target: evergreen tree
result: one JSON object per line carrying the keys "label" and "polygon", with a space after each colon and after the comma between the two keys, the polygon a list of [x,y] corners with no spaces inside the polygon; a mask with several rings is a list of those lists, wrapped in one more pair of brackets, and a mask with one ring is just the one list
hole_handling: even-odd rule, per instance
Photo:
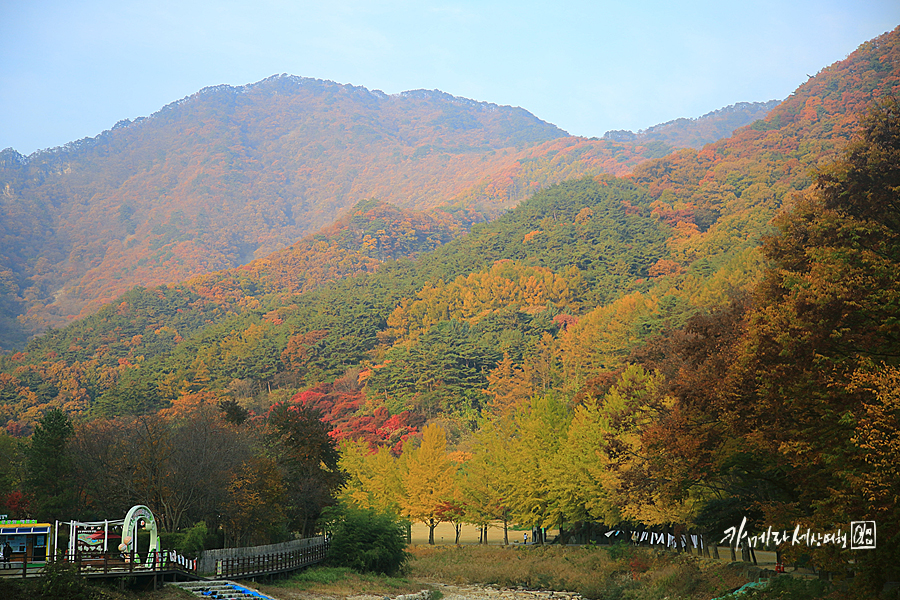
{"label": "evergreen tree", "polygon": [[70,516],[75,507],[77,497],[72,470],[72,458],[67,444],[74,433],[74,428],[68,417],[60,409],[52,409],[45,414],[36,427],[27,451],[27,470],[25,484],[26,491],[31,497],[33,516],[41,520],[61,519]]}
{"label": "evergreen tree", "polygon": [[343,482],[343,476],[338,467],[339,455],[333,441],[328,434],[328,427],[322,420],[319,412],[301,405],[278,403],[271,408],[268,419],[267,441],[270,453],[281,470],[285,488],[285,511],[291,529],[305,536],[312,535],[324,508],[333,504],[335,494]]}

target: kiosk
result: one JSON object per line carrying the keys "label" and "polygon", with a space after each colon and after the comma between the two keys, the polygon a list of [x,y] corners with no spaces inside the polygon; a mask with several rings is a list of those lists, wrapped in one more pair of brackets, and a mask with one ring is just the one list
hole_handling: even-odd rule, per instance
{"label": "kiosk", "polygon": [[[8,543],[12,549],[11,562],[25,562],[30,563],[47,561],[47,552],[48,540],[52,525],[48,523],[40,523],[34,520],[2,520],[0,524],[0,549]],[[7,565],[4,563],[0,568]]]}

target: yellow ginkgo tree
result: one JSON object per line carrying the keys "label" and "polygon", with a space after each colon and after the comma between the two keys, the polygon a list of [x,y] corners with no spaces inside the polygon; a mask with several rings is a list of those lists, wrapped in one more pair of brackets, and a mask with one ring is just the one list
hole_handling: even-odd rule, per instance
{"label": "yellow ginkgo tree", "polygon": [[411,452],[407,459],[407,467],[404,478],[405,497],[401,501],[402,513],[414,520],[422,522],[429,527],[429,544],[434,544],[434,528],[442,521],[441,514],[444,501],[455,496],[456,478],[458,463],[447,451],[446,435],[444,429],[433,423],[424,427],[421,445]]}
{"label": "yellow ginkgo tree", "polygon": [[345,502],[363,509],[369,509],[393,515],[399,515],[401,511],[401,500],[403,496],[403,466],[401,460],[391,455],[388,447],[382,447],[372,453],[365,441],[345,441],[341,446],[341,457],[339,465],[346,474],[345,482],[340,491],[339,497]]}

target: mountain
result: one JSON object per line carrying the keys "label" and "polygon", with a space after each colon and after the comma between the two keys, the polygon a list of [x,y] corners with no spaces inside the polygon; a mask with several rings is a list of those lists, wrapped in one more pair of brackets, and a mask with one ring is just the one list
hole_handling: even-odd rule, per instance
{"label": "mountain", "polygon": [[749,123],[765,117],[780,101],[773,100],[766,102],[750,103],[746,102],[738,103],[706,114],[696,119],[681,118],[651,127],[636,133],[626,130],[608,131],[602,138],[618,141],[640,141],[646,144],[651,143],[665,144],[672,148],[680,148],[689,147],[698,149],[707,144],[729,136],[735,130]]}
{"label": "mountain", "polygon": [[[23,157],[10,148],[0,153],[0,313],[0,350],[21,347],[29,336],[89,314],[135,285],[153,286],[241,265],[288,246],[331,222],[360,201],[375,199],[403,208],[478,211],[492,217],[538,191],[565,179],[602,173],[624,174],[644,159],[661,156],[700,132],[677,138],[623,141],[577,139],[523,110],[464,99],[436,91],[417,90],[394,95],[326,81],[280,75],[247,86],[216,86],[169,105],[147,118],[121,122],[101,135]],[[740,112],[749,123],[764,106]],[[706,117],[690,124],[696,128],[708,122]]]}
{"label": "mountain", "polygon": [[465,100],[437,92],[417,91],[392,96],[328,82],[280,75],[245,87],[217,86],[167,106],[148,118],[122,122],[99,136],[24,158],[7,149],[0,158],[4,213],[1,255],[7,289],[14,288],[34,328],[61,324],[75,315],[90,311],[136,284],[152,285],[241,264],[284,247],[333,220],[356,202],[374,197],[411,207],[442,204],[449,191],[475,179],[477,171],[498,154],[565,135],[562,131],[519,109]]}

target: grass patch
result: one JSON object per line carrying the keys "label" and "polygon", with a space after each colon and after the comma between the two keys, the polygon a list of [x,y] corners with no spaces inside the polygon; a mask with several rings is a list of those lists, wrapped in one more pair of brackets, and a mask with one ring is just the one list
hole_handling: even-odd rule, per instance
{"label": "grass patch", "polygon": [[806,580],[787,577],[780,577],[773,580],[766,589],[759,589],[749,590],[742,596],[747,599],[766,600],[782,599],[791,600],[818,600],[828,598],[843,598],[847,597],[828,582],[819,580]]}
{"label": "grass patch", "polygon": [[280,592],[293,590],[340,597],[361,594],[388,596],[416,593],[423,589],[422,583],[406,578],[366,573],[362,574],[346,567],[331,567],[321,566],[303,570],[286,579],[281,580],[268,585],[259,585],[258,588],[265,593],[268,588],[275,596]]}

